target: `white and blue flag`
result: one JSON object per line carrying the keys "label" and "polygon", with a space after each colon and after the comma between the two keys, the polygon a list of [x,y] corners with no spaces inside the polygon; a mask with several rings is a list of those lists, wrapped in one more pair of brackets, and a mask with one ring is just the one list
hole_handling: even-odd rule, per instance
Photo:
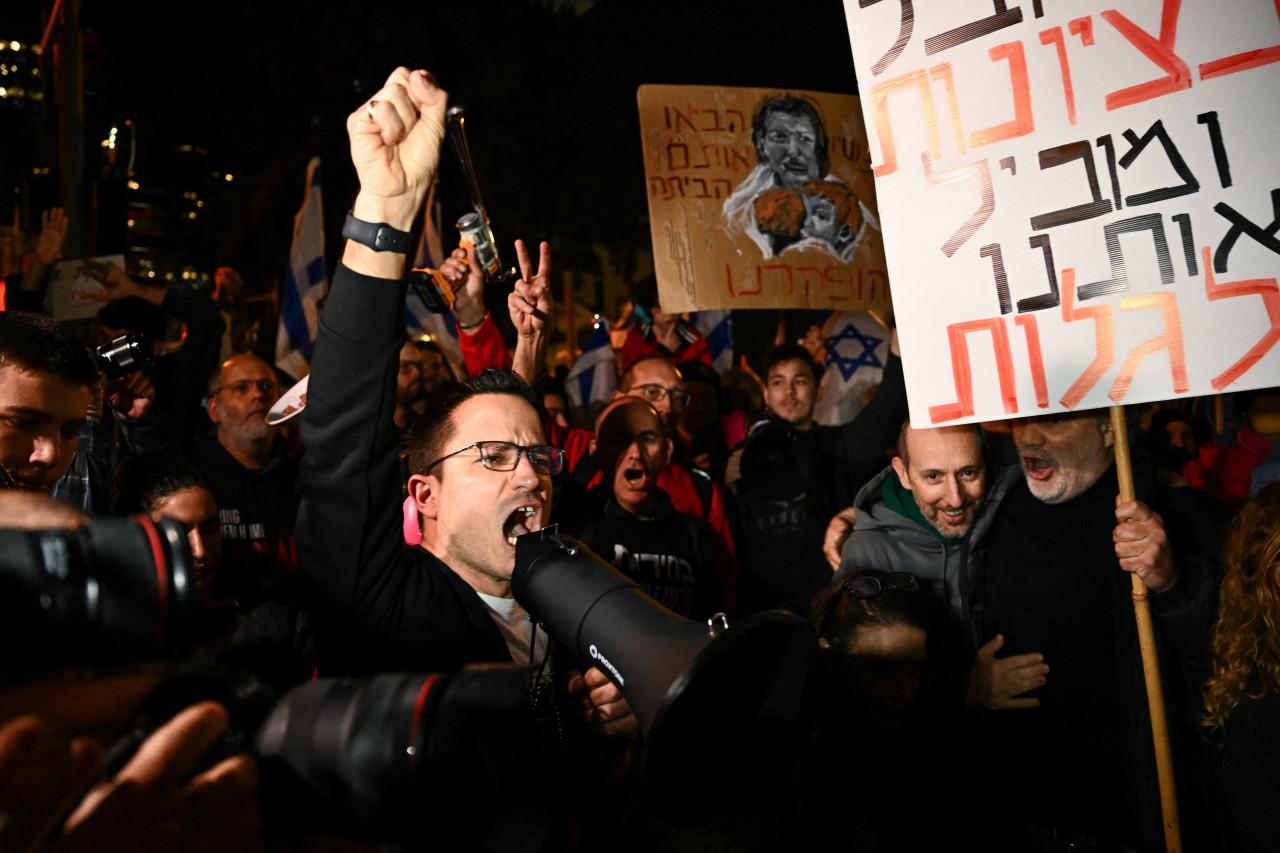
{"label": "white and blue flag", "polygon": [[715,370],[722,374],[734,365],[732,316],[730,310],[707,310],[690,313],[690,317],[698,331],[705,337]]}
{"label": "white and blue flag", "polygon": [[612,396],[617,387],[617,374],[614,352],[611,344],[608,322],[602,317],[597,318],[594,331],[581,354],[571,369],[565,382],[566,390],[571,408],[578,422],[590,428],[599,412]]}
{"label": "white and blue flag", "polygon": [[317,329],[319,304],[327,293],[328,282],[323,250],[324,243],[320,159],[314,156],[308,164],[304,202],[295,219],[288,274],[284,287],[276,349],[276,366],[296,379],[300,379],[308,375]]}

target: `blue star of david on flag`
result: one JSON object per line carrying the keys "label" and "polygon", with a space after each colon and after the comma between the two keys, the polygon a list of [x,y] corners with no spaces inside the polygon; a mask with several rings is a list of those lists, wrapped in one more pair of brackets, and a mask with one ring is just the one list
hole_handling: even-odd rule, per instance
{"label": "blue star of david on flag", "polygon": [[[829,366],[834,363],[846,383],[861,367],[883,368],[884,364],[876,354],[876,349],[885,339],[862,333],[851,321],[836,335],[826,338],[824,342],[826,350],[825,365]],[[856,354],[850,356],[846,355],[840,346],[847,341],[853,342],[844,346]]]}

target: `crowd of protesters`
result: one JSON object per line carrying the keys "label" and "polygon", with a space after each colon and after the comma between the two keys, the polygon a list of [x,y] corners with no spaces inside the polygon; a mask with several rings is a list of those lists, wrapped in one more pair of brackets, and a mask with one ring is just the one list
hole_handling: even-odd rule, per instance
{"label": "crowd of protesters", "polygon": [[[279,422],[268,412],[294,380],[252,353],[216,299],[184,282],[153,284],[114,266],[85,263],[105,306],[85,336],[39,313],[68,225],[60,209],[46,213],[26,267],[6,278],[7,311],[0,313],[0,529],[78,529],[112,513],[175,519],[185,532],[203,609],[188,669],[222,667],[251,674],[279,695],[319,677],[455,671],[473,664],[514,663],[535,670],[532,686],[566,741],[551,768],[531,769],[502,754],[496,765],[507,786],[474,793],[474,812],[421,813],[448,830],[448,849],[793,850],[827,846],[884,851],[963,846],[1009,851],[1162,850],[1165,832],[1128,576],[1139,576],[1150,591],[1186,850],[1280,850],[1280,531],[1280,391],[1235,394],[1237,418],[1215,428],[1201,401],[1174,401],[1130,412],[1137,500],[1117,499],[1116,434],[1102,412],[1066,413],[993,424],[927,429],[910,423],[896,333],[878,390],[848,424],[815,422],[824,373],[818,336],[778,341],[750,367],[717,373],[702,335],[686,320],[663,312],[652,280],[633,289],[634,322],[614,332],[618,392],[590,413],[573,411],[561,377],[543,375],[551,326],[550,247],[516,245],[520,275],[506,300],[514,347],[485,307],[486,276],[470,250],[455,250],[439,270],[458,294],[452,310],[468,375],[453,376],[438,345],[404,335],[405,253],[379,241],[413,231],[439,160],[447,96],[427,72],[400,70],[347,120],[359,190],[322,314],[301,416]],[[736,808],[683,823],[649,808],[637,782],[646,740],[625,695],[601,668],[570,666],[511,590],[518,537],[556,523],[669,610],[697,621],[788,608],[807,617],[818,661],[795,757]],[[104,754],[169,670],[75,668],[0,683],[0,850],[307,848],[318,839],[282,839],[263,829],[258,768],[245,751],[205,754],[229,724],[226,703],[197,702],[152,725],[134,753],[114,761]],[[89,351],[127,335],[143,336],[141,361],[115,370]],[[523,845],[497,837],[503,815],[528,793],[544,812],[521,825]],[[378,841],[334,830],[325,846]],[[180,346],[163,344],[171,321],[182,324]]]}

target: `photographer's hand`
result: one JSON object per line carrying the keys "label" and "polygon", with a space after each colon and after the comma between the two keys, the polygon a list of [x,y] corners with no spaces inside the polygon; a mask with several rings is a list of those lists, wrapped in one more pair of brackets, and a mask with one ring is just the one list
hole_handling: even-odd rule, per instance
{"label": "photographer's hand", "polygon": [[26,716],[12,721],[0,728],[0,852],[37,850],[57,828],[60,821],[83,793],[100,769],[103,751],[97,742],[88,738],[78,738],[60,746],[52,745],[46,727],[36,717]]}
{"label": "photographer's hand", "polygon": [[192,767],[228,726],[227,712],[217,703],[205,702],[188,707],[148,737],[128,764],[112,779],[96,786],[83,800],[65,824],[63,837],[54,849],[62,853],[85,850],[151,851],[180,850],[187,852],[257,849],[260,845],[260,814],[255,801],[258,780],[255,762],[246,755],[234,756],[187,780]]}

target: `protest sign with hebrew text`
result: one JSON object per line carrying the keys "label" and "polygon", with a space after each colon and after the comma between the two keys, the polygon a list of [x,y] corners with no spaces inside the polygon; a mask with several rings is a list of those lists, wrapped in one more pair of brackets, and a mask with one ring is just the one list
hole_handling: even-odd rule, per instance
{"label": "protest sign with hebrew text", "polygon": [[638,93],[656,274],[662,308],[669,313],[697,310],[746,308],[887,309],[889,289],[862,114],[856,97],[821,93],[742,88],[646,85]]}
{"label": "protest sign with hebrew text", "polygon": [[1118,0],[1106,4],[1052,0],[951,0],[945,4],[899,0],[846,0],[845,7],[869,139],[913,420],[918,425],[965,422],[1141,402],[1280,384],[1280,238],[1280,162],[1277,158],[1275,93],[1280,86],[1280,4],[1263,0]]}

